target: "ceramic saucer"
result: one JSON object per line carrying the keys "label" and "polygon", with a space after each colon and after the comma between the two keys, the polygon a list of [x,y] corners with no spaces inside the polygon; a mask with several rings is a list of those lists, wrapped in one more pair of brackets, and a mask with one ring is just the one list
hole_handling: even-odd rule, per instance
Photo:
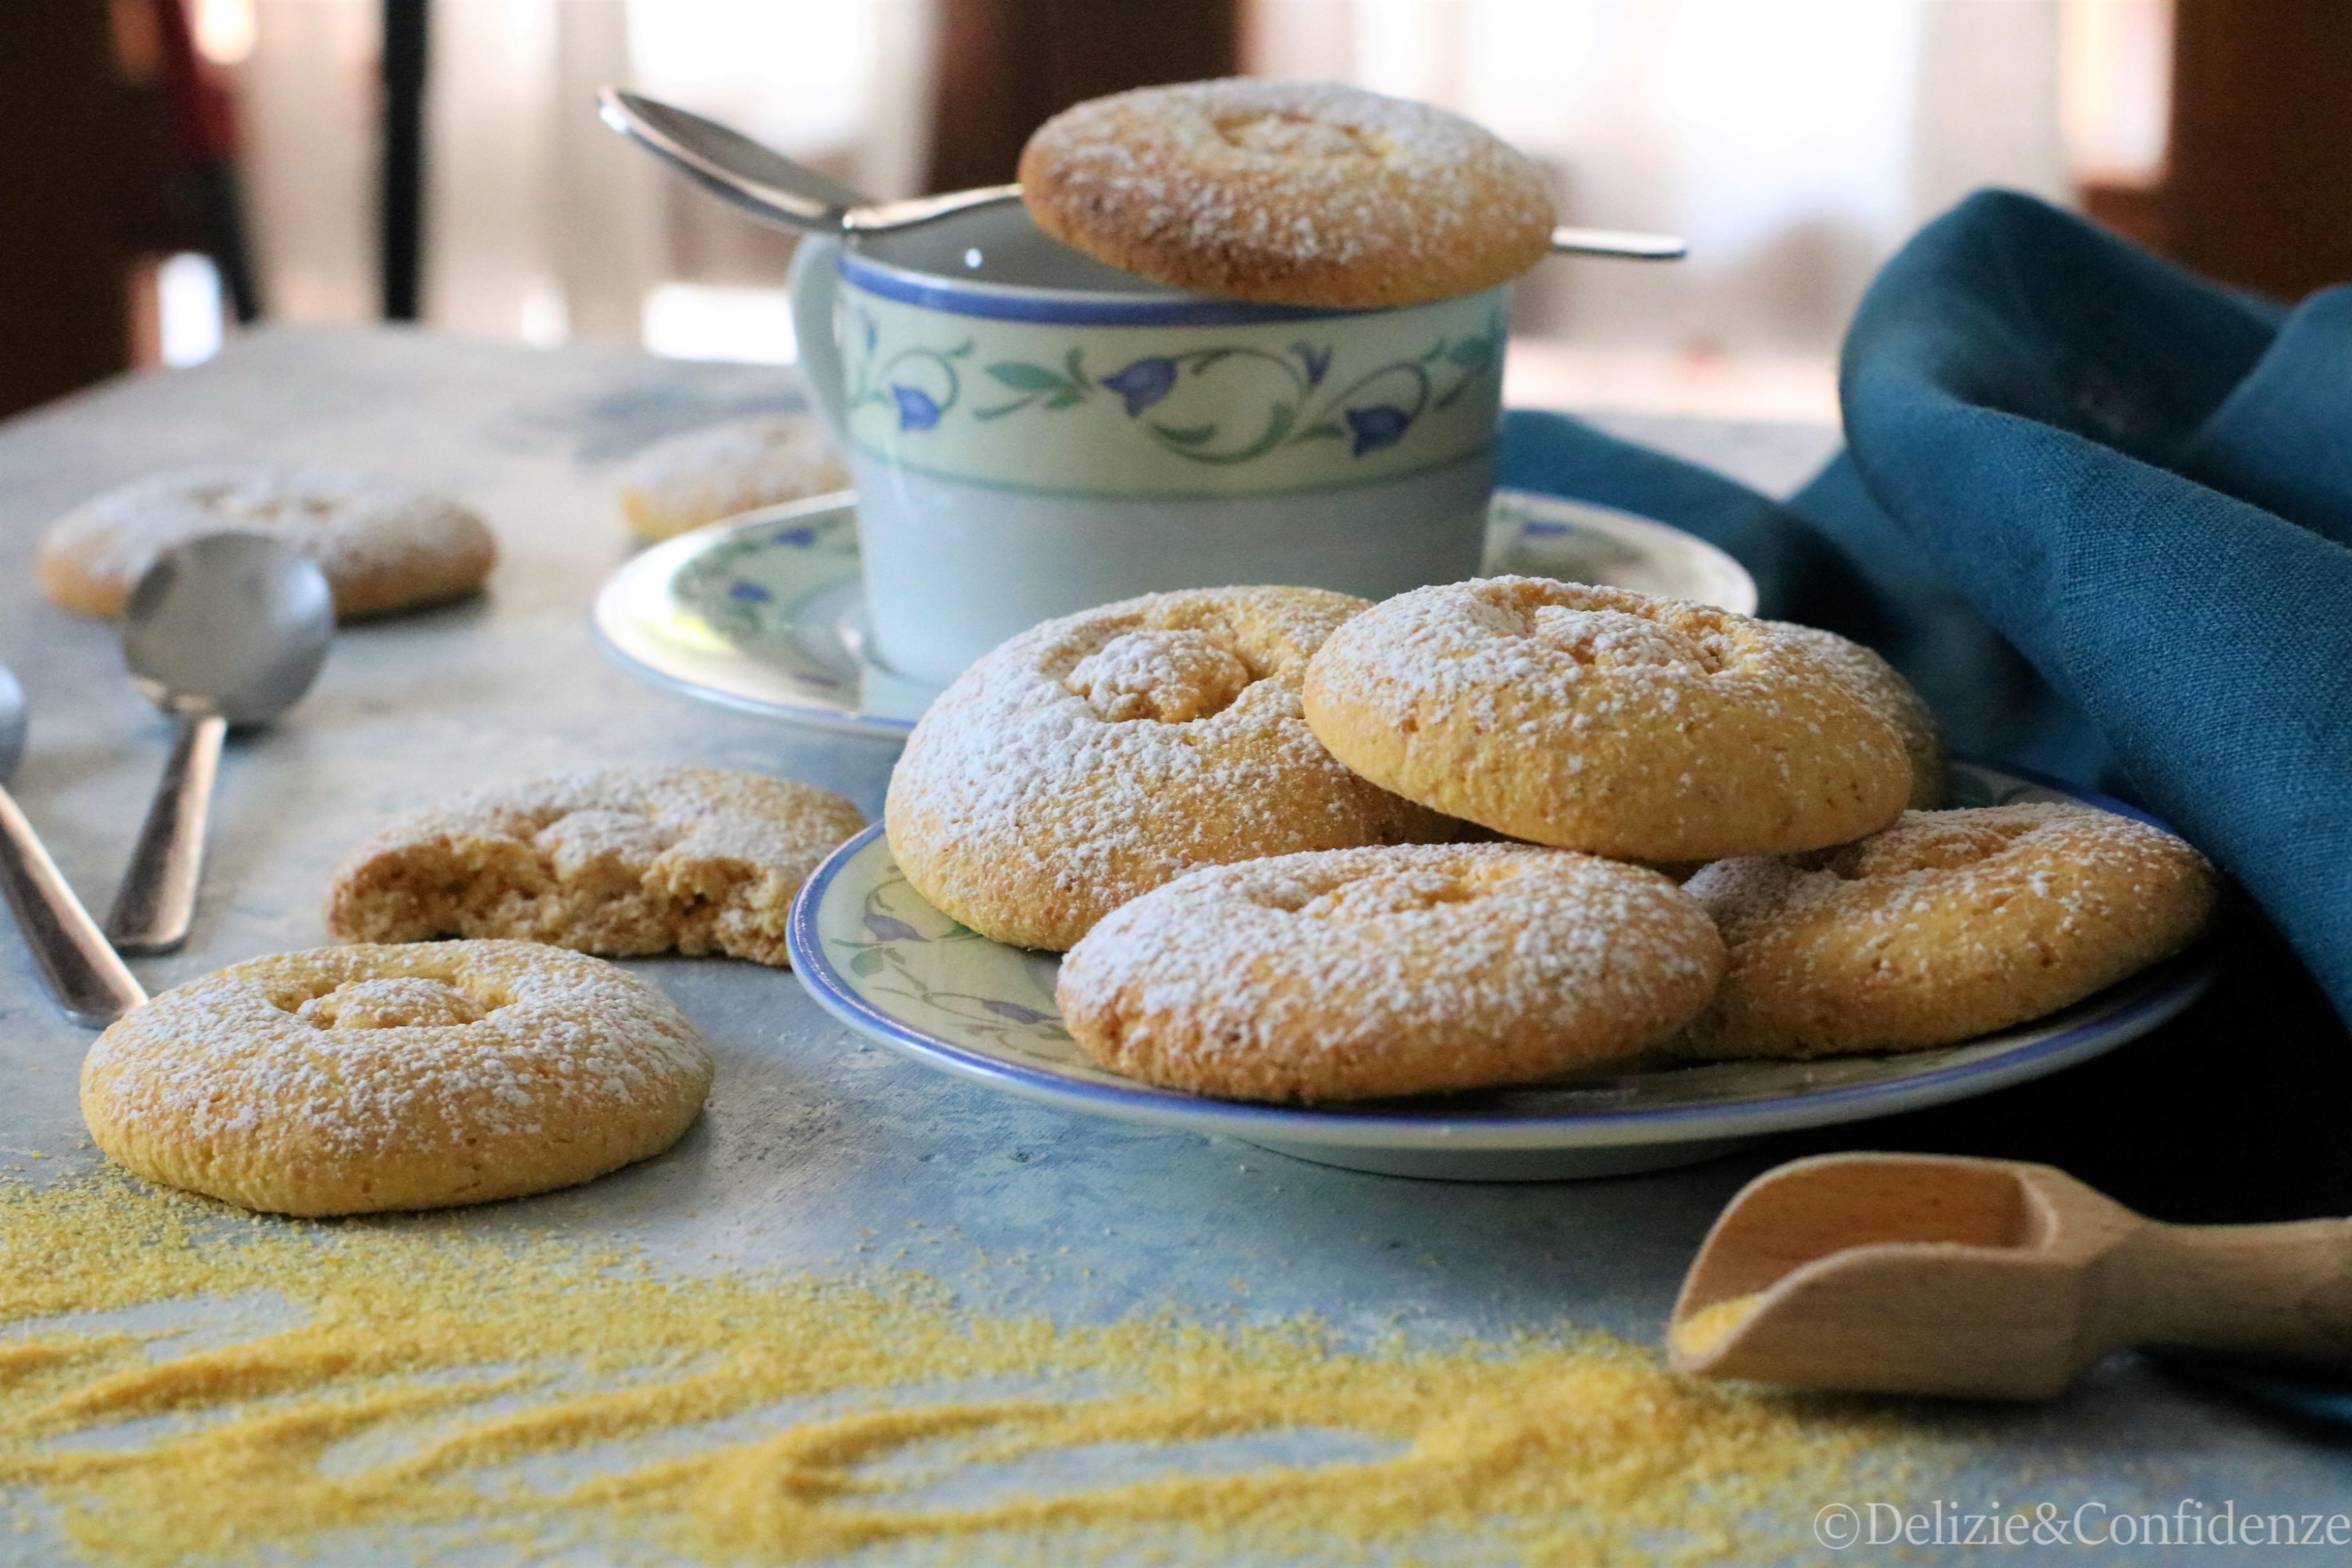
{"label": "ceramic saucer", "polygon": [[[868,658],[853,500],[845,492],[748,513],[656,545],[630,560],[600,591],[592,612],[592,630],[616,662],[650,681],[702,700],[820,730],[902,740],[937,689],[897,676]],[[1756,584],[1738,563],[1711,544],[1667,525],[1610,509],[1530,492],[1504,490],[1492,502],[1484,570],[1620,586],[1648,594],[1699,600],[1745,614],[1756,608]]]}
{"label": "ceramic saucer", "polygon": [[[983,939],[930,907],[899,874],[878,825],[842,847],[803,888],[787,937],[794,973],[820,1004],[854,1030],[934,1067],[1006,1093],[1076,1111],[1238,1139],[1305,1160],[1382,1173],[1457,1180],[1544,1180],[1614,1174],[1678,1165],[1724,1153],[1771,1132],[1862,1120],[1987,1093],[2098,1056],[2155,1027],[2189,1005],[2210,980],[2210,963],[2198,949],[2032,1024],[1940,1049],[1886,1056],[1668,1066],[1581,1076],[1503,1089],[1308,1110],[1210,1100],[1153,1087],[1097,1067],[1064,1030],[1054,998],[1058,956],[1010,948]],[[1954,805],[2074,800],[2147,818],[2111,799],[1999,768],[1955,763]]]}

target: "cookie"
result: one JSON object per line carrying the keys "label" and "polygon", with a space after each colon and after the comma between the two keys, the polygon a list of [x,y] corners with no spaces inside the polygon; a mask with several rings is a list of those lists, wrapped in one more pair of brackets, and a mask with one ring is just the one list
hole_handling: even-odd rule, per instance
{"label": "cookie", "polygon": [[450,936],[514,938],[607,954],[720,952],[769,964],[786,965],[785,932],[792,900],[811,869],[864,824],[858,810],[841,797],[810,784],[745,772],[694,766],[584,771],[482,790],[394,821],[346,857],[331,877],[324,913],[330,933],[346,942],[407,942]]}
{"label": "cookie", "polygon": [[2069,804],[2032,804],[1906,815],[1891,827],[1856,843],[1811,856],[1737,858],[1716,863],[1695,875],[1685,887],[1716,920],[1729,947],[1730,967],[1717,995],[1689,1029],[1687,1048],[1708,1057],[1801,1057],[1939,1047],[2024,1022],[2088,996],[2185,946],[2205,926],[2218,891],[2214,869],[2184,840],[2135,819]]}
{"label": "cookie", "polygon": [[1949,795],[1949,773],[1939,725],[1924,700],[1905,678],[1873,649],[1825,630],[1783,622],[1766,623],[1813,648],[1824,660],[1846,673],[1861,694],[1890,721],[1901,740],[1912,766],[1912,782],[1907,805],[1913,810],[1937,810],[1947,805]]}
{"label": "cookie", "polygon": [[1723,944],[1702,909],[1662,875],[1593,857],[1522,846],[1478,845],[1370,848],[1286,856],[1194,872],[1125,905],[1098,924],[1064,960],[1056,996],[1069,1032],[1096,1061],[1131,1077],[1198,1094],[1267,1101],[1329,1100],[1420,1093],[1530,1080],[1623,1057],[1668,1037],[1708,999],[1725,965]]}
{"label": "cookie", "polygon": [[1474,123],[1433,107],[1338,84],[1232,79],[1138,89],[1083,103],[1050,119],[1031,136],[1018,165],[1023,198],[1038,228],[1100,261],[1174,288],[1280,304],[1349,308],[1400,306],[1475,292],[1518,277],[1546,254],[1556,216],[1543,176],[1534,163]]}
{"label": "cookie", "polygon": [[262,534],[316,562],[330,583],[337,616],[344,619],[391,613],[446,600],[478,589],[497,560],[496,540],[478,515],[455,500],[378,476],[325,468],[253,465],[189,469],[152,476],[100,495],[52,523],[40,543],[37,570],[45,594],[58,605],[87,615],[119,616],[133,585],[160,552],[200,536],[227,531]]}
{"label": "cookie", "polygon": [[1446,839],[1460,826],[1373,785],[1336,762],[1306,727],[1299,680],[1316,647],[1369,602],[1318,588],[1244,587],[1149,595],[1045,623],[995,648],[959,678],[919,721],[891,778],[884,816],[891,849],[912,886],[934,905],[987,937],[1024,947],[1066,950],[1112,909],[1194,868],[1314,849]]}
{"label": "cookie", "polygon": [[711,1084],[712,1061],[697,1030],[657,990],[604,961],[526,942],[467,942],[321,949],[249,960],[167,991],[109,1027],[88,1051],[80,1079],[81,1111],[99,1147],[140,1176],[260,1211],[320,1215],[438,1207],[522,1195],[580,1183],[667,1149],[695,1118]]}
{"label": "cookie", "polygon": [[846,468],[828,447],[818,421],[807,416],[771,415],[736,420],[677,437],[646,448],[628,464],[621,478],[620,504],[632,533],[644,541],[657,541],[754,509],[848,489],[853,482]]}
{"label": "cookie", "polygon": [[1305,714],[1317,737],[1347,766],[1399,795],[1519,839],[1631,860],[1671,862],[1806,849],[1845,841],[1884,826],[1904,808],[1912,770],[1894,724],[1806,641],[1768,624],[1695,603],[1531,577],[1499,577],[1415,590],[1387,601],[1338,630],[1313,657],[1304,688]]}

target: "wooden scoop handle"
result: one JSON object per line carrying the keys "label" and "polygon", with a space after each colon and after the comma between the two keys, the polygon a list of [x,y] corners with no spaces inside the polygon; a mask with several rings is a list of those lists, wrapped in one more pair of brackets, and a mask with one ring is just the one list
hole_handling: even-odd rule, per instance
{"label": "wooden scoop handle", "polygon": [[2129,1236],[2110,1257],[2103,1285],[2105,1347],[2167,1343],[2352,1368],[2352,1219],[2325,1219],[2261,1226],[2185,1227],[2151,1224]]}

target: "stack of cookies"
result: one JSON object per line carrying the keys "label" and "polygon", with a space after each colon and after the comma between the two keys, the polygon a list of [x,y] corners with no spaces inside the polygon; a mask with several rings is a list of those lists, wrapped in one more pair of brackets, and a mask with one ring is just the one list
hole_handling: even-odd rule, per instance
{"label": "stack of cookies", "polygon": [[957,680],[919,723],[891,784],[885,818],[893,851],[916,890],[985,936],[1066,952],[1057,995],[1074,1037],[1107,1067],[1192,1092],[1263,1100],[1334,1100],[1526,1081],[1645,1053],[1789,1057],[1928,1047],[2009,1026],[2086,996],[2190,942],[2210,914],[2217,879],[2193,847],[2144,823],[2076,805],[1943,810],[1943,755],[1927,708],[1883,659],[1828,633],[1609,588],[1510,576],[1420,589],[1376,605],[1314,589],[1256,587],[1149,595],[1047,623],[1004,644]]}

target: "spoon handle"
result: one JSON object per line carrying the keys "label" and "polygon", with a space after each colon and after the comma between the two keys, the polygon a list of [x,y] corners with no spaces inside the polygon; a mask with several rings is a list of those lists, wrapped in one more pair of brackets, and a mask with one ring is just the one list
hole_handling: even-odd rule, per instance
{"label": "spoon handle", "polygon": [[101,935],[7,792],[0,788],[0,884],[58,1005],[72,1022],[94,1028],[105,1026],[147,1000],[145,993]]}
{"label": "spoon handle", "polygon": [[218,714],[181,714],[173,750],[109,918],[105,933],[117,952],[132,957],[177,952],[189,935],[204,856],[208,810],[227,721]]}
{"label": "spoon handle", "polygon": [[2110,1274],[2123,1343],[2187,1346],[2352,1368],[2352,1219],[2336,1218],[2264,1225],[2194,1227],[2149,1225],[2118,1250]]}

